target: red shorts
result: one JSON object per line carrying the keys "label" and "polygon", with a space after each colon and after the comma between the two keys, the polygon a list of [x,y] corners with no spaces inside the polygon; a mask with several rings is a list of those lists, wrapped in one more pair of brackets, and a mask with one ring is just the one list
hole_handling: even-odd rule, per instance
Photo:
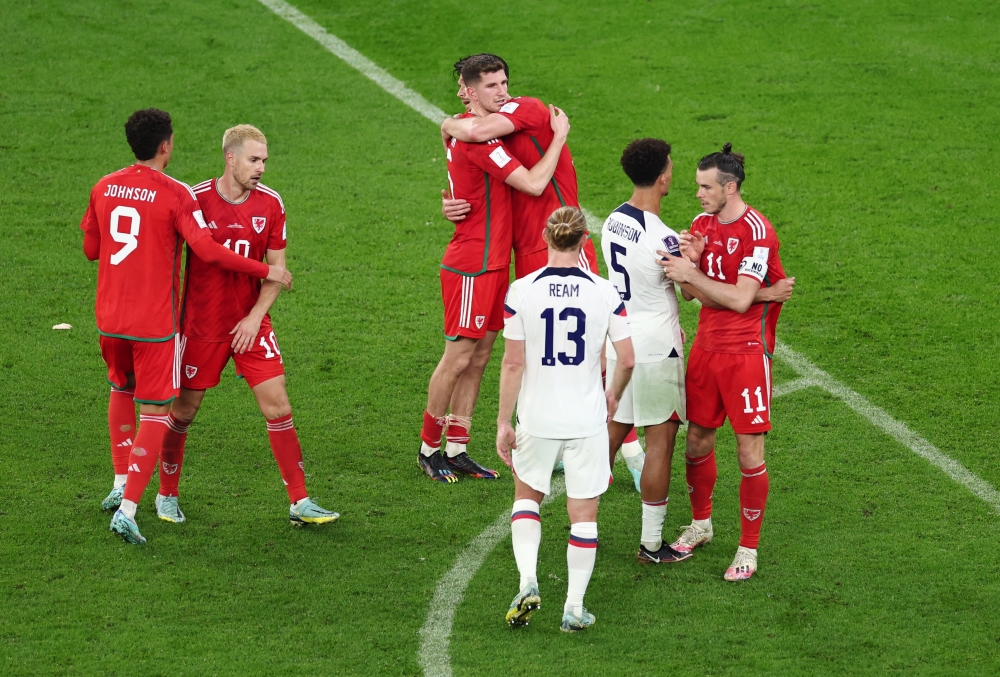
{"label": "red shorts", "polygon": [[134,399],[138,403],[163,405],[169,403],[177,396],[180,382],[179,371],[179,353],[180,337],[175,335],[173,339],[160,342],[148,342],[110,337],[101,335],[100,340],[101,354],[108,367],[108,381],[116,388],[122,390],[127,387],[128,375],[134,374],[136,383]]}
{"label": "red shorts", "polygon": [[450,340],[456,340],[459,336],[478,340],[485,337],[487,331],[501,331],[504,326],[503,304],[509,284],[509,268],[494,271],[487,271],[475,277],[464,276],[441,268],[440,274],[444,307],[445,337]]}
{"label": "red shorts", "polygon": [[184,337],[182,341],[181,366],[181,387],[193,390],[206,390],[219,384],[222,372],[231,357],[235,363],[237,375],[245,378],[248,385],[252,388],[270,379],[284,374],[283,361],[271,324],[264,321],[252,346],[244,353],[234,353],[230,340],[222,342],[213,342]]}
{"label": "red shorts", "polygon": [[[548,262],[548,249],[543,249],[536,252],[525,254],[515,253],[515,278],[519,279],[546,266]],[[588,236],[580,256],[581,269],[585,267],[595,274],[599,274],[596,251],[592,241]]]}
{"label": "red shorts", "polygon": [[765,354],[732,354],[708,352],[695,345],[691,350],[686,373],[687,415],[689,421],[706,428],[716,429],[722,426],[727,416],[734,431],[740,434],[756,434],[771,430],[770,414],[771,392],[771,360]]}

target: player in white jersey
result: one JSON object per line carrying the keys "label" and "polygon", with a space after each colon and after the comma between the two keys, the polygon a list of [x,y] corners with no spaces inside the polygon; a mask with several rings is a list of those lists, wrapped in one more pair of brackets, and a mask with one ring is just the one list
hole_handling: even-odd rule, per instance
{"label": "player in white jersey", "polygon": [[[601,240],[605,260],[609,266],[609,275],[626,307],[632,328],[635,365],[632,378],[624,393],[617,411],[608,424],[611,462],[632,426],[645,428],[645,461],[622,450],[631,469],[636,460],[641,464],[642,524],[638,562],[649,564],[681,561],[692,556],[672,549],[661,537],[668,504],[671,464],[677,432],[685,417],[683,338],[678,315],[678,302],[673,282],[663,274],[658,249],[680,256],[679,235],[659,219],[661,201],[669,192],[672,174],[669,144],[659,139],[646,138],[631,142],[621,156],[621,166],[635,187],[631,198],[614,211],[604,223]],[[608,372],[616,365],[616,350],[610,343],[607,347]]]}
{"label": "player in white jersey", "polygon": [[[567,554],[568,590],[561,625],[563,631],[574,632],[593,625],[595,618],[582,605],[596,559],[598,498],[608,487],[611,475],[608,459],[608,416],[613,414],[632,374],[633,354],[626,308],[611,282],[579,268],[578,261],[588,227],[580,209],[562,206],[549,217],[545,232],[548,249],[548,265],[512,283],[505,302],[505,352],[501,371],[497,442],[498,455],[514,471],[515,493],[511,528],[514,553],[520,575],[520,589],[505,617],[511,627],[524,626],[541,603],[536,570],[541,533],[539,506],[550,489],[551,474],[560,459],[564,462],[568,513],[571,523]],[[604,393],[601,377],[601,353],[608,338],[614,343],[618,359],[609,389]],[[518,410],[516,432],[510,421],[516,403]]]}

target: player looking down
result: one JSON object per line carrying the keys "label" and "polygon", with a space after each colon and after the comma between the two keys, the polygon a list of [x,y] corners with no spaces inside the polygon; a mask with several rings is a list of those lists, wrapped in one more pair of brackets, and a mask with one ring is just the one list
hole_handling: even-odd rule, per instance
{"label": "player looking down", "polygon": [[[303,459],[286,390],[283,361],[268,312],[280,293],[280,285],[241,277],[209,267],[195,252],[188,257],[182,317],[182,363],[180,396],[174,401],[167,422],[168,432],[164,443],[159,492],[156,502],[158,516],[165,521],[182,522],[186,519],[178,504],[178,484],[182,469],[187,432],[203,401],[207,389],[218,386],[223,369],[231,359],[253,393],[266,422],[268,438],[290,501],[289,520],[297,526],[336,521],[340,514],[322,508],[310,499],[306,489]],[[214,240],[251,261],[266,260],[282,267],[285,263],[286,219],[283,203],[278,193],[259,182],[268,160],[267,138],[254,126],[239,124],[225,131],[222,142],[225,164],[222,177],[197,184],[194,189]]]}
{"label": "player looking down", "polygon": [[[642,563],[676,562],[689,558],[692,553],[675,551],[661,539],[668,502],[672,457],[678,429],[685,417],[683,338],[674,283],[663,274],[657,250],[665,249],[675,256],[680,256],[679,235],[663,223],[659,217],[661,201],[669,193],[673,167],[670,157],[671,146],[660,139],[646,138],[631,142],[622,153],[621,166],[634,185],[632,197],[610,214],[603,226],[601,240],[605,260],[609,266],[609,277],[616,287],[628,312],[635,358],[634,371],[615,414],[608,422],[611,464],[626,435],[636,427],[643,427],[645,432],[645,459],[627,447],[622,451],[632,473],[641,472],[642,524],[638,561]],[[607,368],[610,373],[615,370],[616,358],[614,347],[609,344],[607,350]]]}
{"label": "player looking down", "polygon": [[[515,496],[511,519],[512,544],[520,577],[520,588],[504,618],[513,627],[525,625],[541,602],[537,576],[537,558],[541,537],[540,504],[550,489],[551,474],[559,461],[564,460],[567,504],[571,526],[567,552],[568,590],[560,629],[571,633],[591,626],[596,618],[583,607],[584,596],[594,568],[598,540],[597,517],[599,497],[607,489],[611,475],[608,460],[608,420],[613,416],[631,375],[634,359],[626,308],[613,284],[579,267],[579,255],[586,237],[586,220],[579,209],[562,206],[547,221],[548,266],[512,283],[505,304],[505,350],[501,372],[496,444],[499,457],[514,471]],[[612,341],[618,358],[609,388],[604,392],[601,381],[601,356],[606,340]],[[517,430],[510,424],[517,403]]]}
{"label": "player looking down", "polygon": [[689,358],[686,382],[689,424],[685,466],[694,521],[670,547],[684,553],[712,540],[711,501],[717,474],[715,452],[716,431],[728,418],[736,435],[739,465],[742,475],[740,489],[741,535],[736,556],[723,577],[728,581],[748,580],[757,568],[757,549],[769,487],[764,455],[765,433],[771,429],[771,361],[777,321],[784,301],[792,291],[789,284],[780,296],[755,303],[763,286],[768,288],[786,277],[779,256],[779,241],[768,219],[744,202],[739,191],[745,177],[744,156],[732,152],[732,144],[727,143],[721,151],[702,157],[697,170],[698,198],[705,212],[695,218],[689,231],[681,231],[682,257],[667,256],[662,263],[669,278],[680,284],[685,300],[696,298],[702,302],[696,338]]}
{"label": "player looking down", "polygon": [[[152,108],[134,112],[125,124],[126,137],[137,163],[102,178],[91,191],[89,204],[80,226],[84,233],[83,251],[89,260],[99,260],[96,313],[102,355],[106,363],[112,389],[108,418],[115,478],[113,492],[101,503],[104,510],[117,508],[109,528],[130,543],[145,543],[135,521],[136,508],[157,464],[167,427],[169,406],[179,391],[179,345],[178,324],[180,255],[182,239],[209,265],[219,266],[246,280],[265,277],[276,285],[291,286],[291,275],[280,265],[248,260],[213,242],[192,189],[163,173],[171,158],[174,139],[171,118],[167,112]],[[133,400],[139,403],[141,425],[131,440],[136,421]]]}
{"label": "player looking down", "polygon": [[[440,273],[444,306],[446,343],[444,353],[431,378],[421,434],[422,444],[417,458],[420,466],[430,479],[448,483],[457,481],[456,472],[490,480],[499,475],[471,460],[462,442],[468,442],[468,429],[482,377],[498,330],[503,327],[503,300],[508,286],[511,240],[511,188],[530,194],[541,194],[551,178],[570,127],[565,115],[550,105],[549,114],[554,137],[545,158],[528,170],[509,154],[502,140],[473,145],[452,138],[447,147],[448,176],[451,195],[465,199],[472,205],[466,218],[455,225],[455,233],[445,252]],[[491,55],[464,59],[462,77],[473,105],[505,86],[504,63]],[[439,453],[444,425],[459,443],[447,449],[447,460]],[[463,393],[463,401],[455,402],[455,392]],[[449,405],[452,409],[452,418],[447,417]]]}

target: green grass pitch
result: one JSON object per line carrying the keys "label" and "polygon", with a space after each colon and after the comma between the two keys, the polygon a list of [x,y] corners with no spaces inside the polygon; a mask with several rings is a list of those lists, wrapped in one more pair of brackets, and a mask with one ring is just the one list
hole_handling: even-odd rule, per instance
{"label": "green grass pitch", "polygon": [[[437,583],[467,543],[511,506],[511,480],[435,485],[420,476],[414,460],[426,383],[443,347],[437,266],[451,230],[438,211],[445,166],[435,127],[254,0],[0,1],[0,232],[7,258],[0,270],[0,369],[8,394],[0,411],[0,669],[2,675],[420,675],[418,634]],[[1000,9],[996,3],[883,1],[667,3],[663,0],[519,3],[298,1],[295,6],[442,109],[457,111],[449,64],[467,52],[498,51],[512,64],[512,92],[535,95],[568,111],[583,204],[601,217],[630,194],[617,160],[626,142],[659,135],[674,144],[674,191],[665,201],[664,221],[680,229],[698,212],[693,179],[696,159],[729,141],[749,158],[745,197],[775,223],[797,291],[783,313],[778,336],[848,386],[863,394],[995,487],[1000,485],[995,435],[1000,426],[998,144]],[[768,455],[772,486],[757,575],[746,585],[721,581],[738,539],[736,463],[731,433],[720,436],[715,541],[682,566],[642,569],[634,562],[640,506],[621,465],[601,507],[601,547],[587,602],[599,621],[588,633],[566,637],[556,628],[565,588],[565,513],[562,500],[545,506],[540,569],[544,607],[528,629],[511,633],[501,619],[518,582],[508,540],[501,543],[475,575],[455,616],[450,653],[455,675],[996,674],[1000,669],[998,515],[973,495],[818,388],[777,399]],[[131,161],[121,125],[132,110],[153,105],[172,112],[178,141],[169,173],[190,184],[221,173],[220,134],[233,123],[254,122],[269,136],[271,156],[265,182],[282,194],[289,213],[289,263],[297,281],[273,311],[314,498],[344,514],[339,525],[295,531],[287,522],[285,496],[253,398],[229,370],[192,427],[181,490],[186,525],[155,520],[152,483],[137,517],[149,544],[133,548],[112,537],[98,505],[111,483],[105,415],[107,392],[92,314],[96,267],[84,259],[78,225],[92,184]],[[472,455],[493,462],[497,361],[487,373],[473,432]],[[678,457],[668,530],[690,519]],[[683,325],[694,334],[695,310],[684,308]],[[778,361],[777,383],[796,377]]]}

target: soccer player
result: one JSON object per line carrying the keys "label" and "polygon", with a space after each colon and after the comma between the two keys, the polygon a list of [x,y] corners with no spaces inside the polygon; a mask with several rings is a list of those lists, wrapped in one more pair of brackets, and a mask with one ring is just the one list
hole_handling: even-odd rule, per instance
{"label": "soccer player", "polygon": [[685,299],[698,298],[702,304],[696,337],[689,359],[686,381],[689,427],[687,436],[686,473],[694,520],[670,547],[684,553],[712,540],[712,495],[717,476],[715,448],[716,431],[728,417],[737,439],[738,457],[742,478],[740,487],[741,535],[735,559],[723,576],[729,582],[749,579],[757,568],[757,550],[769,487],[764,455],[765,433],[771,429],[771,362],[776,326],[782,306],[780,302],[753,303],[762,285],[769,287],[785,277],[779,254],[779,241],[768,219],[744,202],[739,191],[745,178],[744,156],[732,152],[732,144],[726,143],[721,151],[702,157],[697,170],[698,198],[705,212],[695,218],[689,231],[681,232],[682,258],[668,256],[661,262],[670,278],[680,284]]}
{"label": "soccer player", "polygon": [[[145,543],[134,518],[138,504],[156,466],[167,427],[169,405],[178,393],[179,346],[178,323],[180,254],[182,239],[206,262],[243,275],[261,277],[290,287],[291,275],[281,266],[248,260],[213,242],[192,189],[164,174],[173,150],[173,130],[169,113],[153,108],[134,112],[125,124],[126,137],[137,163],[102,178],[91,191],[89,204],[80,226],[84,233],[83,251],[89,260],[99,260],[95,315],[112,393],[108,419],[115,473],[114,489],[101,505],[105,509],[117,508],[109,528],[130,543]],[[125,438],[135,427],[135,410],[129,399],[139,403],[141,425],[130,444]]]}
{"label": "soccer player", "polygon": [[[445,314],[445,351],[430,381],[421,435],[422,441],[417,463],[431,479],[448,483],[457,481],[456,472],[482,478],[496,478],[497,472],[484,468],[470,458],[462,443],[448,449],[447,460],[440,452],[443,427],[447,424],[453,441],[468,442],[468,428],[480,383],[498,330],[503,327],[503,299],[508,286],[512,230],[511,219],[511,189],[537,195],[543,192],[552,176],[569,131],[569,120],[557,108],[548,108],[553,135],[546,157],[529,170],[511,156],[500,139],[477,145],[451,139],[447,151],[450,194],[467,200],[472,206],[466,218],[456,224],[455,233],[445,253],[440,273]],[[487,54],[464,59],[462,78],[473,106],[506,80],[502,61]],[[455,391],[464,393],[466,399],[455,405]],[[449,405],[453,406],[451,420],[447,417]]]}
{"label": "soccer player", "polygon": [[[281,290],[278,284],[266,283],[214,269],[194,254],[188,257],[182,318],[182,363],[180,395],[172,404],[163,451],[159,493],[156,499],[158,516],[165,521],[183,522],[185,518],[178,505],[178,489],[188,428],[199,410],[207,389],[218,386],[223,369],[231,359],[251,390],[264,417],[271,447],[290,501],[289,520],[296,526],[334,522],[340,514],[319,507],[307,494],[302,453],[294,425],[285,382],[283,359],[268,312]],[[222,141],[225,165],[222,177],[200,183],[193,187],[214,240],[249,260],[284,265],[287,231],[284,205],[278,193],[260,182],[268,157],[267,139],[256,127],[243,124],[225,130]]]}
{"label": "soccer player", "polygon": [[[512,283],[505,304],[505,350],[501,372],[496,445],[501,459],[514,470],[515,496],[511,519],[512,544],[520,577],[520,588],[504,618],[513,627],[525,625],[541,602],[537,576],[537,556],[541,539],[540,504],[550,489],[551,474],[561,458],[564,462],[568,514],[571,522],[567,559],[567,595],[560,629],[570,633],[592,626],[596,619],[582,604],[594,567],[598,542],[597,514],[599,498],[607,488],[612,473],[608,461],[608,419],[613,416],[631,375],[634,359],[626,308],[613,284],[579,267],[579,255],[586,237],[587,222],[579,209],[562,206],[549,217],[545,231],[548,248],[548,266]],[[607,339],[614,345],[618,359],[607,392],[602,386],[600,357]],[[517,403],[517,430],[510,424]]]}
{"label": "soccer player", "polygon": [[[482,54],[464,59],[493,58],[499,67],[484,85],[476,88],[478,106],[477,115],[446,119],[441,123],[442,136],[446,140],[453,137],[468,143],[482,143],[502,137],[512,156],[528,169],[541,161],[550,145],[554,135],[549,123],[548,108],[540,100],[529,97],[510,97],[507,90],[509,71],[506,61],[494,55]],[[551,182],[540,195],[515,194],[513,198],[513,249],[515,253],[515,277],[520,278],[546,265],[548,249],[543,237],[546,220],[553,210],[561,206],[579,207],[577,178],[569,146],[563,146]],[[598,273],[596,251],[588,236],[581,258],[581,266]],[[464,206],[461,199],[444,202],[446,216],[453,221],[462,217]]]}
{"label": "soccer player", "polygon": [[[678,552],[662,541],[662,531],[668,504],[671,463],[677,431],[685,418],[683,342],[674,283],[663,274],[657,250],[665,249],[675,256],[680,256],[679,235],[663,223],[659,217],[661,201],[669,192],[672,177],[671,146],[660,139],[646,138],[631,142],[622,153],[621,166],[634,185],[632,197],[609,215],[602,229],[601,243],[605,260],[610,267],[609,275],[627,309],[632,329],[635,368],[615,414],[608,422],[611,464],[626,435],[639,426],[645,430],[645,459],[627,447],[622,451],[631,472],[641,475],[642,515],[640,545],[637,556],[639,563],[654,564],[680,561],[691,557],[691,552]],[[610,344],[607,349],[607,371],[613,373],[616,363],[615,349]]]}

